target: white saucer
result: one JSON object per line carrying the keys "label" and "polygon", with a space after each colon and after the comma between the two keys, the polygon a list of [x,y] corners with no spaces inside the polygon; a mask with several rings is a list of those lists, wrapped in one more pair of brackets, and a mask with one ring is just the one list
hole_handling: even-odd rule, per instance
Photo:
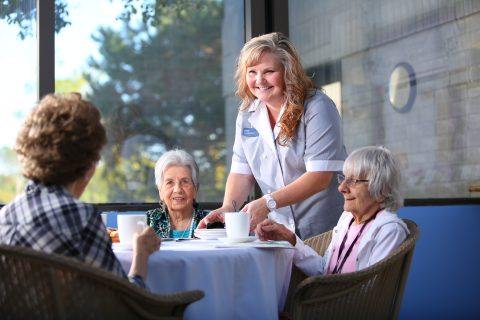
{"label": "white saucer", "polygon": [[252,242],[258,239],[257,238],[256,236],[247,236],[249,237],[237,238],[219,238],[217,239],[225,243],[237,243]]}
{"label": "white saucer", "polygon": [[199,232],[196,231],[192,233],[203,234],[227,234],[227,232],[225,231],[208,232]]}
{"label": "white saucer", "polygon": [[222,232],[226,232],[226,229],[222,228],[223,229],[217,228],[219,229],[197,229],[193,230],[196,232],[205,233],[211,233]]}
{"label": "white saucer", "polygon": [[220,231],[208,231],[210,232],[204,231],[199,231],[195,230],[194,233],[205,234],[214,234],[221,233],[225,233],[227,232],[223,229],[224,230],[220,229],[218,230]]}
{"label": "white saucer", "polygon": [[[213,231],[199,231],[199,229],[198,229],[194,231],[194,236],[201,239],[206,240],[213,240],[226,237],[226,233],[225,229],[207,229]],[[208,230],[206,229],[201,229],[204,230]]]}

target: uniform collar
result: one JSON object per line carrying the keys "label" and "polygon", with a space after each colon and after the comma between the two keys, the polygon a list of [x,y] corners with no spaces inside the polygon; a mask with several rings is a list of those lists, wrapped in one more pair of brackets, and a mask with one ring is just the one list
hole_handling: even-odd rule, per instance
{"label": "uniform collar", "polygon": [[286,105],[286,101],[281,107],[277,120],[276,124],[275,124],[273,132],[274,132],[274,137],[275,141],[277,139],[279,134],[281,130],[281,127],[279,122],[285,110]]}
{"label": "uniform collar", "polygon": [[250,105],[247,111],[250,112],[254,112],[260,107],[261,101],[259,99],[255,99]]}
{"label": "uniform collar", "polygon": [[270,148],[275,155],[276,153],[276,149],[274,140],[274,136],[270,127],[267,108],[261,101],[257,99],[250,107],[248,111],[251,112],[250,116],[248,119],[249,123],[258,131],[260,135]]}

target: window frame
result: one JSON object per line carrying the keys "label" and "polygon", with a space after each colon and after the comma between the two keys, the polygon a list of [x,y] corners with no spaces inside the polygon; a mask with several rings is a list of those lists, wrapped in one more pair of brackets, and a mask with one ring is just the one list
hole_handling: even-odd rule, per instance
{"label": "window frame", "polygon": [[[55,0],[37,0],[38,68],[38,99],[49,93],[55,92]],[[244,0],[245,41],[261,34],[277,31],[284,33],[288,36],[289,32],[288,11],[288,0]],[[405,206],[424,206],[433,205],[437,206],[450,205],[480,204],[480,198],[436,198],[420,199],[410,198],[405,200]],[[120,211],[139,210],[146,210],[157,207],[159,203],[100,203],[94,205],[101,211],[105,211],[116,210]],[[221,202],[206,202],[201,205],[207,209],[213,209],[221,205]],[[252,196],[258,198],[261,194],[260,188],[256,186]]]}

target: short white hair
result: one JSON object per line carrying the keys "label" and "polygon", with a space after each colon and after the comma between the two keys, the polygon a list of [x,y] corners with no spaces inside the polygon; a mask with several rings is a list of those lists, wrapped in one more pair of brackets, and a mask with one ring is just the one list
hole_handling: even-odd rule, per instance
{"label": "short white hair", "polygon": [[349,155],[345,161],[343,168],[344,174],[356,178],[369,180],[368,185],[368,189],[371,196],[375,199],[381,202],[381,207],[393,212],[403,206],[403,197],[400,190],[401,174],[399,165],[390,150],[384,147],[374,146],[368,146],[356,150]]}
{"label": "short white hair", "polygon": [[164,173],[167,168],[174,166],[182,166],[186,167],[190,170],[192,182],[198,192],[199,186],[199,180],[198,182],[199,170],[198,165],[192,156],[184,150],[180,149],[175,149],[167,152],[162,155],[157,161],[155,165],[155,183],[159,189],[163,183]]}

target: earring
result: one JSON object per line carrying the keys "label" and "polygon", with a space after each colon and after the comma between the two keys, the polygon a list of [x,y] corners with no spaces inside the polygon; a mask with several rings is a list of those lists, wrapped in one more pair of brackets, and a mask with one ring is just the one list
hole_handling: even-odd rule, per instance
{"label": "earring", "polygon": [[166,211],[166,205],[164,201],[162,200],[160,200],[159,204],[162,211]]}

